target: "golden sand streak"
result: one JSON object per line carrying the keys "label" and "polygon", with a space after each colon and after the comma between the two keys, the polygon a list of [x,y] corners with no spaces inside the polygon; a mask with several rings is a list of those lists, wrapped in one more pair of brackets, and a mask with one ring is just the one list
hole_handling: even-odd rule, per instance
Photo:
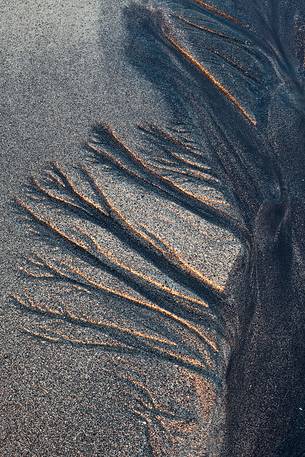
{"label": "golden sand streak", "polygon": [[[105,199],[103,201],[111,217],[125,230],[137,240],[152,249],[186,274],[200,282],[211,291],[219,295],[223,293],[224,289],[223,287],[218,285],[209,279],[182,259],[174,249],[164,241],[161,240],[147,230],[148,236],[144,233],[134,228],[103,194],[100,190],[100,196]],[[88,253],[88,247],[82,240],[78,239],[76,240],[70,237],[63,231],[57,227],[54,223],[39,216],[24,202],[20,200],[15,201],[33,217],[33,219],[41,223],[68,242],[73,244],[84,251]]]}
{"label": "golden sand streak", "polygon": [[178,251],[161,238],[151,233],[148,228],[142,225],[148,235],[149,235],[157,241],[161,247],[167,251],[171,258],[175,259],[179,265],[184,269],[188,270],[191,276],[200,278],[199,279],[212,290],[214,290],[221,294],[223,293],[224,287],[209,279],[199,271],[190,265],[184,260],[183,260]]}
{"label": "golden sand streak", "polygon": [[[181,267],[183,271],[200,280],[203,284],[207,285],[213,290],[218,292],[220,291],[217,284],[215,288],[213,283],[207,278],[198,271],[194,269],[181,259],[176,251],[170,246],[156,237],[156,236],[151,234],[148,229],[144,227],[147,234],[141,231],[135,229],[124,217],[117,209],[113,209],[115,212],[115,216],[121,223],[123,225],[128,228],[130,232],[133,232],[138,239],[142,239],[145,243],[151,246],[158,252],[169,260],[173,261]],[[163,249],[164,246],[167,249]]]}
{"label": "golden sand streak", "polygon": [[[149,237],[142,231],[137,230],[133,225],[131,225],[123,215],[104,194],[100,189],[99,193],[111,217],[117,222],[126,230],[138,240],[151,247],[169,261],[175,261],[175,265],[177,265],[193,277],[194,277],[215,292],[219,294],[223,293],[224,289],[223,287],[210,280],[204,275],[192,267],[179,256],[178,252],[167,243],[153,234],[143,225],[142,225]],[[154,243],[154,238],[158,242]]]}
{"label": "golden sand streak", "polygon": [[[176,322],[194,334],[202,340],[215,352],[219,352],[218,345],[206,335],[199,331],[197,327],[193,325],[188,321],[165,309],[153,303],[146,301],[137,299],[137,298],[130,295],[105,286],[92,280],[86,275],[78,269],[68,266],[66,263],[62,262],[63,265],[69,269],[71,273],[76,275],[92,286],[109,294],[116,296],[134,304],[158,313]],[[59,269],[45,260],[44,261],[46,267],[60,276],[66,278],[70,278]],[[177,292],[177,294],[180,298],[191,299],[193,297],[186,296]],[[198,300],[198,304],[206,304]],[[105,251],[101,251],[105,257]],[[101,249],[97,246],[99,250]]]}
{"label": "golden sand streak", "polygon": [[[70,272],[77,275],[85,280],[85,281],[98,289],[119,297],[131,302],[136,305],[139,305],[164,316],[169,319],[176,322],[191,332],[202,340],[211,347],[214,352],[218,352],[218,347],[214,341],[204,334],[195,326],[188,321],[165,309],[151,302],[138,299],[129,295],[107,287],[90,280],[87,276],[77,269],[70,267]],[[108,260],[108,265],[112,267],[114,266],[130,274],[130,277],[137,277],[144,280],[147,284],[158,288],[175,297],[199,304],[202,306],[207,306],[206,303],[191,297],[170,289],[148,276],[142,274],[128,267],[126,264],[122,263],[108,251],[102,249],[93,238],[87,235],[99,254],[103,256],[104,259]],[[54,266],[48,266],[54,271],[64,277],[64,274]]]}
{"label": "golden sand streak", "polygon": [[[232,223],[235,226],[242,232],[244,231],[236,219],[234,220],[220,210],[210,206],[214,203],[216,204],[227,205],[227,203],[221,200],[216,200],[206,197],[200,198],[199,196],[187,191],[173,182],[173,181],[159,174],[157,167],[151,167],[143,161],[132,151],[125,145],[121,141],[120,146],[124,145],[125,151],[134,155],[129,155],[135,162],[143,168],[144,173],[147,172],[151,174],[155,178],[162,183],[169,184],[172,189],[178,191],[184,198],[188,198],[193,201],[204,204],[207,210],[217,211],[217,217],[227,220],[228,224]],[[105,157],[121,170],[129,175],[141,180],[141,181],[150,185],[162,192],[165,191],[163,187],[156,182],[152,182],[139,174],[133,171],[121,161],[110,154],[104,149],[92,143],[88,143],[89,148],[96,153]]]}
{"label": "golden sand streak", "polygon": [[192,386],[194,390],[194,396],[199,404],[200,413],[207,421],[211,416],[211,411],[215,405],[216,399],[216,393],[211,383],[202,377],[193,373],[188,372],[190,371],[185,371],[184,376],[188,379]]}
{"label": "golden sand streak", "polygon": [[92,200],[88,198],[85,194],[79,191],[76,186],[72,179],[68,176],[58,163],[54,163],[53,165],[55,169],[59,171],[59,173],[63,175],[68,184],[71,189],[80,200],[85,202],[90,207],[106,216],[108,215],[104,210],[104,208],[102,208],[98,205]]}
{"label": "golden sand streak", "polygon": [[[156,410],[158,409],[166,411],[166,409],[157,401],[153,398],[152,394],[149,390],[145,384],[131,376],[131,375],[127,374],[123,379],[128,381],[134,387],[138,394],[139,394],[146,399],[145,406],[150,408],[154,408]],[[145,400],[141,400],[144,402]]]}
{"label": "golden sand streak", "polygon": [[[192,201],[206,206],[206,210],[210,210],[216,211],[212,204],[221,204],[227,206],[227,202],[218,200],[212,199],[208,197],[201,197],[185,189],[170,179],[166,177],[160,175],[157,168],[148,164],[134,151],[127,146],[109,126],[107,128],[108,133],[133,161],[145,171],[149,173],[161,183],[168,185],[170,189],[177,192],[185,198]],[[217,216],[227,219],[225,220],[231,219],[228,215],[224,213],[217,209]],[[162,187],[155,184],[152,184],[156,187],[162,190],[164,190]],[[95,150],[98,152],[99,148],[95,146]],[[103,153],[103,150],[100,150],[100,153]],[[126,169],[126,166],[123,167]]]}
{"label": "golden sand streak", "polygon": [[96,242],[92,236],[85,232],[80,229],[79,231],[83,236],[87,237],[90,241],[95,247],[98,253],[110,261],[111,265],[114,265],[125,271],[126,273],[130,273],[131,277],[141,279],[143,283],[153,287],[153,289],[159,291],[164,292],[171,297],[180,299],[185,300],[193,304],[199,305],[205,308],[208,307],[207,303],[202,300],[192,296],[185,294],[173,289],[168,287],[162,283],[150,276],[133,269],[126,264],[122,262],[117,258],[109,251],[105,250]]}
{"label": "golden sand streak", "polygon": [[213,5],[210,4],[205,2],[202,0],[193,0],[195,3],[201,6],[205,9],[211,12],[232,22],[236,24],[241,24],[240,20],[219,9]]}
{"label": "golden sand streak", "polygon": [[[157,168],[150,166],[135,152],[128,147],[109,126],[102,126],[117,144],[118,146],[122,148],[128,158],[132,160],[136,165],[140,167],[144,174],[151,175],[155,181],[144,177],[140,174],[134,172],[128,167],[108,153],[104,149],[97,145],[89,143],[89,146],[94,152],[100,155],[105,156],[116,166],[124,172],[131,176],[135,177],[157,189],[162,192],[172,195],[171,192],[175,192],[181,197],[186,199],[186,201],[200,205],[200,210],[211,213],[224,224],[236,228],[244,239],[248,240],[250,236],[247,230],[239,221],[220,209],[213,206],[213,199],[206,198],[198,198],[198,196],[187,191],[183,188],[178,186],[175,182],[160,175]],[[164,183],[169,189],[163,187]],[[195,151],[191,153],[195,155]]]}
{"label": "golden sand streak", "polygon": [[210,280],[204,275],[192,267],[180,257],[177,251],[164,241],[151,233],[147,228],[143,226],[147,234],[134,228],[123,215],[108,199],[107,202],[111,215],[118,223],[138,240],[151,247],[162,256],[175,265],[192,277],[198,280],[212,291],[220,295],[224,290],[224,288]]}
{"label": "golden sand streak", "polygon": [[222,94],[229,100],[252,125],[256,126],[256,120],[240,103],[228,90],[220,81],[218,81],[214,75],[210,73],[208,69],[191,55],[188,50],[180,45],[175,38],[174,38],[167,33],[164,35],[169,42],[182,56],[202,73]]}
{"label": "golden sand streak", "polygon": [[[34,336],[42,339],[46,339],[51,341],[56,342],[66,341],[75,344],[85,346],[92,346],[108,348],[117,348],[121,349],[123,347],[130,349],[135,349],[131,346],[126,345],[103,343],[102,341],[92,340],[94,341],[80,339],[66,335],[50,328],[43,328],[41,329],[52,333],[59,336],[54,338],[44,333],[35,332],[27,329],[24,329],[26,332]],[[184,356],[179,353],[170,350],[155,346],[151,346],[147,343],[143,341],[147,348],[153,352],[162,356],[166,358],[169,358],[177,363],[189,366],[196,370],[204,370],[206,367],[201,362],[194,358],[189,356]]]}
{"label": "golden sand streak", "polygon": [[223,54],[219,51],[216,49],[207,47],[206,49],[213,54],[218,56],[225,61],[232,67],[235,68],[246,77],[257,83],[258,82],[259,82],[258,78],[257,78],[249,73],[248,70],[241,66],[240,62],[234,60],[234,59],[227,56]]}
{"label": "golden sand streak", "polygon": [[138,404],[144,408],[144,411],[148,412],[152,414],[156,420],[160,420],[160,424],[164,429],[162,422],[161,416],[168,420],[176,420],[178,422],[184,421],[184,419],[177,419],[176,414],[171,411],[164,405],[160,403],[154,399],[152,394],[149,390],[146,385],[131,376],[127,375],[128,376],[119,377],[119,379],[124,381],[130,384],[133,388],[130,393],[131,395]]}
{"label": "golden sand streak", "polygon": [[156,337],[148,334],[131,329],[123,327],[105,320],[98,320],[92,319],[86,316],[82,317],[76,315],[72,312],[67,310],[62,311],[52,308],[45,304],[43,306],[34,302],[34,301],[29,295],[25,293],[27,301],[23,300],[17,293],[14,297],[22,306],[29,309],[36,310],[42,313],[49,315],[53,317],[66,318],[70,321],[76,324],[92,326],[98,328],[102,330],[106,329],[115,330],[122,334],[126,334],[141,339],[150,341],[161,344],[166,344],[171,346],[175,346],[177,344],[165,338]]}
{"label": "golden sand streak", "polygon": [[19,270],[26,274],[28,276],[35,278],[45,279],[48,278],[54,278],[54,274],[50,273],[35,273],[23,267],[19,267]]}
{"label": "golden sand streak", "polygon": [[208,33],[219,37],[235,43],[238,44],[245,44],[245,41],[240,40],[232,36],[227,35],[223,33],[205,26],[195,23],[184,17],[179,15],[175,15],[173,16],[188,25],[196,29],[201,30]]}
{"label": "golden sand streak", "polygon": [[129,155],[129,156],[145,170],[146,169],[149,173],[158,178],[159,181],[169,185],[172,188],[187,198],[194,200],[207,205],[210,207],[214,204],[226,204],[226,202],[212,199],[208,197],[204,197],[198,196],[191,192],[186,190],[182,187],[175,183],[170,179],[159,174],[156,168],[143,161],[139,155],[124,144],[122,140],[115,134],[113,130],[109,132],[114,139]]}
{"label": "golden sand streak", "polygon": [[[172,165],[163,165],[159,167],[157,165],[157,167],[163,170],[172,171],[170,172],[185,176],[192,177],[199,180],[204,182],[205,184],[210,183],[215,183],[216,180],[208,175],[197,170],[184,170],[180,168],[176,167]],[[221,204],[224,202],[221,200],[219,200],[219,204]]]}
{"label": "golden sand streak", "polygon": [[210,170],[210,167],[206,166],[202,166],[197,164],[197,163],[185,158],[186,157],[182,157],[175,153],[172,153],[172,156],[183,163],[190,166],[195,168],[200,171],[204,173]]}
{"label": "golden sand streak", "polygon": [[192,154],[198,150],[199,149],[196,149],[192,146],[178,139],[172,135],[168,132],[154,125],[152,126],[148,129],[140,125],[139,126],[140,130],[144,131],[146,133],[151,134],[156,132],[174,144],[178,145],[191,152]]}
{"label": "golden sand streak", "polygon": [[73,208],[78,210],[85,211],[82,207],[74,203],[67,199],[66,199],[59,195],[46,188],[40,183],[36,179],[32,178],[32,183],[35,188],[43,194],[45,195],[56,202],[65,204]]}
{"label": "golden sand streak", "polygon": [[[116,266],[120,269],[125,271],[126,273],[130,273],[130,277],[135,278],[141,279],[143,283],[149,286],[153,286],[152,290],[156,290],[162,292],[171,297],[187,301],[193,304],[199,305],[205,308],[209,306],[203,301],[189,295],[183,294],[173,289],[172,289],[157,281],[153,278],[129,267],[128,265],[120,261],[109,251],[104,250],[97,244],[93,238],[87,235],[95,246],[99,254],[102,255],[105,259],[110,261],[111,266]],[[76,273],[77,270],[71,270],[71,271]],[[80,274],[79,270],[77,274]]]}
{"label": "golden sand streak", "polygon": [[106,151],[105,149],[98,146],[91,142],[88,142],[88,147],[96,153],[105,157],[120,169],[127,172],[130,176],[132,176],[136,178],[139,178],[146,182],[145,178],[143,178],[138,174],[131,170],[120,160],[115,157],[111,154]]}
{"label": "golden sand streak", "polygon": [[16,199],[16,204],[17,204],[30,214],[33,219],[39,223],[45,226],[52,231],[69,243],[70,243],[86,252],[88,252],[86,245],[80,240],[75,240],[69,237],[65,232],[60,229],[50,221],[39,216],[34,212],[32,208],[23,201],[19,199]]}
{"label": "golden sand streak", "polygon": [[59,187],[66,188],[65,182],[55,173],[51,170],[48,170],[46,173],[46,175],[51,182],[57,184]]}
{"label": "golden sand streak", "polygon": [[36,332],[26,328],[27,327],[23,327],[22,330],[32,336],[36,337],[52,342],[58,342],[60,341],[59,338],[52,337],[48,335],[41,334],[38,332]]}
{"label": "golden sand streak", "polygon": [[100,341],[96,340],[81,340],[61,333],[49,328],[45,327],[39,327],[44,331],[50,332],[59,336],[53,337],[50,336],[45,333],[40,333],[23,327],[23,331],[34,337],[53,342],[59,343],[63,341],[67,341],[73,344],[93,346],[101,347],[110,349],[126,349],[130,347],[123,344],[115,343],[109,344],[111,343],[104,343]]}
{"label": "golden sand streak", "polygon": [[[173,144],[181,147],[186,150],[187,150],[187,154],[195,155],[201,159],[202,157],[198,152],[198,147],[196,151],[192,147],[176,138],[169,133],[156,126],[151,127],[151,131],[144,128],[145,127],[140,127],[140,129],[149,134],[155,133],[155,132]],[[206,165],[201,165],[186,158],[164,147],[163,149],[169,157],[174,157],[177,161],[190,166],[195,169],[204,173],[210,170],[210,167]],[[162,158],[160,161],[165,164],[173,165],[172,161]],[[208,175],[204,175],[206,176],[216,181],[216,179]]]}
{"label": "golden sand streak", "polygon": [[165,164],[163,165],[173,166],[174,164],[173,160],[166,159],[162,157],[163,158],[158,158],[158,163]]}
{"label": "golden sand streak", "polygon": [[[117,297],[139,306],[145,307],[150,309],[153,304],[151,302],[140,299],[134,296],[106,286],[102,284],[92,280],[85,274],[78,269],[69,265],[62,261],[61,263],[64,267],[68,268],[69,272],[75,275],[84,280],[84,282],[95,288],[104,292],[107,294]],[[46,260],[44,260],[44,267],[46,267],[52,271],[54,277],[54,273],[59,276],[65,279],[72,279],[67,274],[63,272],[57,267]],[[28,270],[22,269],[30,275],[33,273],[26,271]]]}
{"label": "golden sand streak", "polygon": [[[86,244],[80,240],[76,240],[70,237],[56,226],[49,221],[44,219],[36,214],[29,206],[20,200],[17,200],[17,203],[27,211],[33,218],[35,220],[44,225],[50,229],[55,233],[60,236],[65,240],[71,243],[86,252],[89,252]],[[157,251],[162,254],[170,260],[172,259],[166,255],[166,252],[163,252],[156,244],[151,242],[151,240],[142,233],[133,228],[133,226],[126,221],[120,213],[111,206],[111,212],[115,214],[115,220],[119,221],[123,228],[128,229],[130,233],[134,235],[138,240],[144,242],[144,244],[157,248]],[[207,287],[208,283],[211,290],[212,283],[208,280],[204,283]],[[207,307],[208,305],[200,300],[198,303],[202,303],[204,307]],[[202,282],[204,276],[199,273]],[[197,299],[189,298],[194,301]],[[96,244],[92,239],[91,241]],[[89,238],[89,235],[85,235]],[[218,293],[221,290],[217,290]],[[190,270],[187,271],[190,272]]]}

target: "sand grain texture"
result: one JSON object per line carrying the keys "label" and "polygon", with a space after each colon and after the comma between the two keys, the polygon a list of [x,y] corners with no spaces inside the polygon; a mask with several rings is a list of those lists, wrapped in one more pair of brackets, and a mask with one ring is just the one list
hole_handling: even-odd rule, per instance
{"label": "sand grain texture", "polygon": [[[303,298],[301,287],[303,272],[303,182],[302,165],[303,113],[303,12],[296,1],[289,9],[285,1],[275,4],[274,0],[247,9],[239,2],[212,3],[185,1],[161,2],[79,2],[59,7],[52,2],[3,5],[4,20],[1,30],[4,39],[1,122],[3,126],[2,233],[3,249],[2,276],[1,378],[0,451],[3,456],[51,455],[121,456],[285,456],[296,457],[303,452]],[[290,140],[282,133],[288,118]],[[34,175],[28,186],[21,186],[29,175]],[[17,205],[10,204],[17,192]]]}

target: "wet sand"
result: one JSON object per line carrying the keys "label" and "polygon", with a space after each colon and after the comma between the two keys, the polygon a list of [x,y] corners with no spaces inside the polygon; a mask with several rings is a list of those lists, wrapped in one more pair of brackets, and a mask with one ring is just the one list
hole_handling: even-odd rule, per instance
{"label": "wet sand", "polygon": [[[219,226],[205,220],[202,207],[207,211],[210,200],[221,206],[220,193],[195,180],[206,171],[192,162],[198,151],[168,105],[176,99],[176,92],[188,79],[182,63],[182,79],[176,79],[169,66],[158,63],[157,49],[143,46],[139,53],[135,49],[139,39],[145,41],[138,28],[142,23],[134,9],[123,17],[123,7],[130,2],[95,2],[66,4],[59,9],[52,1],[41,6],[37,3],[4,5],[5,22],[2,27],[4,72],[0,79],[4,94],[1,111],[2,143],[1,214],[2,220],[1,309],[0,358],[2,367],[0,381],[0,453],[4,456],[186,456],[221,456],[223,436],[228,426],[237,452],[255,456],[256,430],[260,431],[259,421],[248,424],[241,414],[241,431],[225,419],[226,372],[236,323],[230,306],[222,310],[219,296],[227,290],[228,275],[240,250],[240,241],[222,227],[227,220],[221,212],[216,212]],[[211,68],[197,67],[214,88],[213,70],[219,79],[215,87],[250,125],[256,125],[257,100],[245,90],[235,97],[239,82],[219,70],[211,60]],[[171,169],[157,174],[160,149],[174,145],[185,159],[183,171],[193,172],[187,178],[181,174],[173,178]],[[219,12],[220,5],[216,4],[212,14],[235,23],[234,14],[242,14],[241,4],[227,1],[227,15]],[[190,64],[195,63],[178,39],[165,31],[166,40]],[[164,132],[134,130],[134,125],[147,122],[170,127]],[[38,222],[45,237],[32,235],[33,224],[23,214]],[[261,174],[265,193],[269,192],[268,164]],[[23,213],[11,204],[15,194],[22,198]],[[31,174],[37,177],[30,193],[23,187]],[[274,345],[281,368],[285,345]],[[114,128],[101,127],[94,136],[90,129],[102,121]],[[236,141],[237,152],[247,134],[248,126]],[[201,85],[195,77],[193,85],[186,86],[185,95]],[[157,141],[150,149],[145,142],[146,134]],[[91,151],[84,151],[83,146],[91,136]],[[160,158],[173,159],[170,148]],[[239,408],[234,398],[231,407],[238,416]],[[215,109],[228,109],[215,99]],[[25,259],[34,249],[35,255],[30,263]],[[249,438],[238,436],[249,428]],[[231,119],[226,117],[223,128],[228,128]],[[64,165],[46,165],[55,160]],[[266,301],[275,299],[268,291]],[[197,104],[190,95],[190,107]],[[227,129],[229,141],[235,135]],[[284,339],[289,340],[293,325]],[[255,396],[244,404],[255,403]],[[266,318],[266,335],[270,323]],[[85,169],[74,167],[80,162]],[[230,213],[229,223],[236,217]],[[24,271],[16,270],[19,263]]]}
{"label": "wet sand", "polygon": [[[16,291],[23,280],[15,266],[31,252],[33,243],[31,236],[12,205],[12,198],[19,195],[30,174],[39,175],[49,160],[60,160],[65,163],[77,160],[79,153],[79,144],[88,138],[89,130],[96,120],[103,119],[124,132],[139,121],[168,118],[167,109],[160,96],[132,67],[124,62],[123,49],[124,32],[120,13],[124,2],[114,6],[111,2],[90,2],[85,4],[70,2],[59,8],[51,1],[42,6],[32,0],[25,5],[21,2],[3,4],[1,36],[3,41],[1,87],[3,92],[1,115],[1,162],[2,166],[1,187],[1,282],[2,298],[1,311],[0,452],[2,456],[105,456],[149,455],[144,418],[131,413],[136,403],[130,397],[132,390],[120,372],[120,356],[102,353],[94,348],[76,348],[63,344],[50,344],[35,339],[23,332],[23,328],[30,328],[34,318],[30,313],[26,318],[12,304],[9,294]],[[134,371],[134,377],[144,383],[156,399],[175,413],[185,410],[185,414],[202,414],[209,418],[209,405],[215,401],[214,390],[192,377],[186,382],[181,370],[169,363],[154,361],[144,356],[138,356],[124,363]],[[190,423],[182,432],[182,437],[168,455],[201,455],[197,427]],[[147,206],[135,209],[137,195],[126,184],[114,190],[118,201],[124,200],[131,215],[147,221]],[[196,262],[211,270],[215,244],[222,252],[222,236],[211,234],[208,255],[204,253]],[[183,248],[185,241],[184,223],[198,228],[198,222],[183,213],[176,215],[177,231],[176,242]],[[201,238],[188,246],[190,258],[201,247]],[[156,448],[162,447],[162,434],[160,429],[156,437]],[[155,205],[151,205],[148,210],[153,218]],[[221,275],[221,263],[217,254],[217,265]],[[166,221],[161,224],[166,233]]]}

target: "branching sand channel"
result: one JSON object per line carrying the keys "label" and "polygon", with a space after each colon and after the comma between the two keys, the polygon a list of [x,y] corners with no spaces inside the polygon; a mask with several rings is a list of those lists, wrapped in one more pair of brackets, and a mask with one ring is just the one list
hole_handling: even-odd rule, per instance
{"label": "branching sand channel", "polygon": [[[138,150],[106,123],[97,125],[74,168],[53,162],[41,178],[32,179],[26,194],[17,199],[18,206],[31,224],[31,229],[44,240],[46,247],[33,255],[22,268],[24,274],[45,290],[45,299],[37,298],[31,289],[20,290],[13,296],[14,305],[37,317],[36,323],[23,329],[33,337],[55,343],[89,347],[131,357],[141,354],[174,365],[198,401],[193,411],[167,407],[146,384],[141,374],[122,364],[111,368],[135,399],[133,412],[145,426],[146,456],[305,456],[305,424],[301,412],[305,408],[303,279],[304,275],[304,202],[303,151],[304,109],[303,77],[304,43],[299,39],[300,17],[295,6],[271,0],[264,7],[254,0],[249,7],[249,17],[238,17],[208,2],[187,0],[164,2],[160,0],[144,6],[132,5],[125,12],[126,27],[131,37],[143,36],[136,46],[126,46],[126,55],[130,62],[163,93],[173,112],[173,125],[139,125],[134,135],[140,138]],[[124,212],[111,194],[111,184],[121,180],[177,210],[232,236],[242,247],[225,285],[221,283],[189,259],[187,254],[151,227]],[[286,136],[279,128],[288,105],[290,116]],[[105,186],[104,176],[110,179],[110,184]]]}

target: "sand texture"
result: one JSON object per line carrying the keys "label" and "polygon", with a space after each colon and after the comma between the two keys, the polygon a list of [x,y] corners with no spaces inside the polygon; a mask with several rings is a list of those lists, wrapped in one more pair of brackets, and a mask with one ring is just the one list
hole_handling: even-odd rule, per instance
{"label": "sand texture", "polygon": [[94,457],[300,457],[305,454],[304,325],[304,167],[304,50],[305,10],[301,2],[267,0],[246,5],[239,0],[205,2],[201,0],[115,2],[108,0],[46,2],[1,2],[1,55],[1,224],[0,431],[0,457]]}

